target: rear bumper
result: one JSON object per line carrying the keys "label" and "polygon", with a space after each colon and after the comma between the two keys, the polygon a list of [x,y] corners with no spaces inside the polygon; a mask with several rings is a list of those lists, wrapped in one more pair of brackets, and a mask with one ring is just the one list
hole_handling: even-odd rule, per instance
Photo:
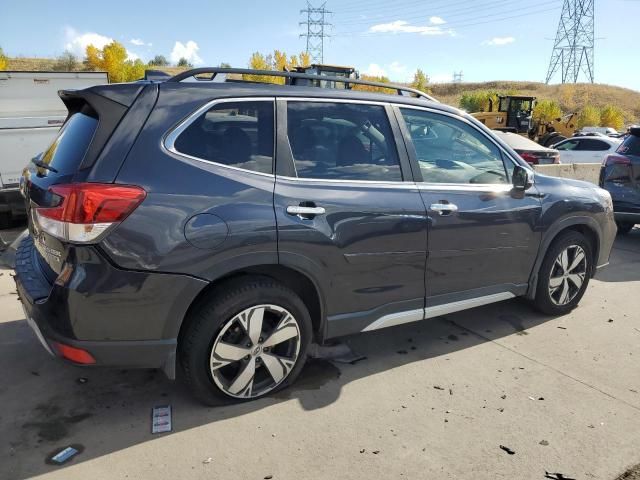
{"label": "rear bumper", "polygon": [[93,247],[83,247],[81,256],[90,264],[76,264],[68,281],[63,285],[59,278],[51,285],[39,264],[39,256],[29,236],[21,242],[16,254],[16,282],[18,294],[23,306],[27,320],[46,349],[54,356],[62,357],[57,343],[84,350],[95,359],[94,365],[133,368],[163,368],[172,377],[179,328],[190,303],[205,283],[187,276],[123,271],[114,267]]}

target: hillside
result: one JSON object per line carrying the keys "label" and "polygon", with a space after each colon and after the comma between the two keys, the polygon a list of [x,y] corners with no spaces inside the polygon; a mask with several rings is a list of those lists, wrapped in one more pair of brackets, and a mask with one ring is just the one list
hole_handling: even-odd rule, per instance
{"label": "hillside", "polygon": [[522,95],[534,96],[540,99],[547,99],[557,101],[564,112],[579,111],[586,103],[599,107],[606,105],[614,105],[623,110],[626,124],[640,121],[640,92],[633,90],[615,86],[602,84],[579,84],[547,85],[543,83],[529,82],[491,81],[493,82],[434,84],[430,85],[432,94],[442,102],[458,107],[462,93],[486,90],[515,93]]}

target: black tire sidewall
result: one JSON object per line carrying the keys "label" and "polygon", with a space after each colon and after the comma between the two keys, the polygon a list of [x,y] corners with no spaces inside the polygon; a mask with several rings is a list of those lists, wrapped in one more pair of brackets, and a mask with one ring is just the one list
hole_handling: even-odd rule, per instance
{"label": "black tire sidewall", "polygon": [[[273,280],[258,278],[259,279],[236,282],[221,295],[215,295],[208,301],[201,305],[194,314],[179,345],[179,355],[186,382],[198,399],[209,405],[215,405],[253,400],[270,395],[290,385],[298,376],[304,365],[313,330],[309,313],[305,305],[293,291]],[[261,396],[247,399],[234,398],[224,393],[212,379],[209,367],[210,356],[213,343],[222,329],[235,315],[248,308],[262,304],[273,304],[284,308],[292,314],[298,323],[301,337],[300,348],[296,364],[285,380],[274,389]]]}
{"label": "black tire sidewall", "polygon": [[[538,284],[536,290],[535,304],[538,309],[544,313],[552,315],[561,315],[569,312],[576,307],[584,295],[593,272],[593,258],[592,247],[584,235],[578,232],[572,231],[562,234],[552,242],[546,253],[538,274]],[[550,278],[551,270],[556,259],[561,252],[571,245],[578,245],[584,250],[587,261],[587,268],[585,281],[577,295],[567,305],[556,305],[551,299],[548,288]]]}

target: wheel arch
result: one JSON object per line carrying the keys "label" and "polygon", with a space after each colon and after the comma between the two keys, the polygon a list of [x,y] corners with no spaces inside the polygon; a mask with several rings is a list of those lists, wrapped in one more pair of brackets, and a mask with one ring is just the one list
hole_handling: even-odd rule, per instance
{"label": "wheel arch", "polygon": [[234,282],[242,281],[243,278],[260,277],[268,277],[281,283],[295,292],[307,307],[312,320],[313,332],[313,341],[320,343],[325,338],[324,301],[317,283],[308,275],[294,268],[278,264],[262,264],[238,269],[227,273],[213,280],[201,290],[191,303],[184,316],[173,333],[173,338],[177,338],[179,346],[181,337],[189,323],[192,311],[194,311],[216,292]]}
{"label": "wheel arch", "polygon": [[526,297],[532,299],[535,297],[538,280],[538,274],[543,261],[550,247],[557,238],[562,234],[568,231],[577,231],[587,238],[592,248],[592,267],[591,276],[595,275],[595,267],[599,257],[601,230],[599,225],[593,218],[585,216],[566,217],[560,221],[553,224],[543,237],[529,281],[529,286]]}

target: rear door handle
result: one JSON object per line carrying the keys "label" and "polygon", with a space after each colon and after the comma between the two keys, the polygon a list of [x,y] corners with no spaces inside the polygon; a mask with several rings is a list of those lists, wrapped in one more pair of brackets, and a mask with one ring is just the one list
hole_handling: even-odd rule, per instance
{"label": "rear door handle", "polygon": [[309,206],[291,205],[286,208],[287,213],[291,215],[295,215],[299,216],[303,218],[312,218],[316,216],[325,214],[325,207]]}
{"label": "rear door handle", "polygon": [[458,210],[457,205],[450,203],[435,203],[430,205],[430,210],[437,212],[440,215],[447,215]]}

